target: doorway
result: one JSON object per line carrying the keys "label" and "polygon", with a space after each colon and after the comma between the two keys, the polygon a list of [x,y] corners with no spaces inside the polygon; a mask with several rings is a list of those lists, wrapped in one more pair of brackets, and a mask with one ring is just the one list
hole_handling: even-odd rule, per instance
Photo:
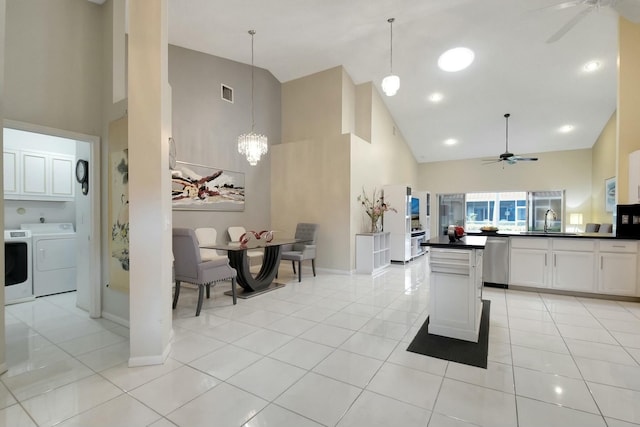
{"label": "doorway", "polygon": [[[87,174],[84,181],[73,179],[75,187],[73,202],[68,204],[52,202],[40,203],[30,200],[21,200],[18,207],[17,201],[2,201],[5,209],[5,229],[8,222],[14,223],[21,222],[53,222],[73,218],[76,235],[76,260],[77,306],[87,311],[90,317],[97,318],[101,316],[101,274],[100,251],[101,247],[100,218],[100,192],[101,188],[100,173],[100,139],[96,136],[87,135],[10,120],[4,120],[4,129],[10,132],[24,134],[32,134],[34,140],[49,140],[63,151],[73,152],[74,160],[84,160]],[[6,207],[10,204],[15,211],[8,214]],[[3,142],[7,147],[7,139]],[[76,162],[72,164],[75,169]]]}

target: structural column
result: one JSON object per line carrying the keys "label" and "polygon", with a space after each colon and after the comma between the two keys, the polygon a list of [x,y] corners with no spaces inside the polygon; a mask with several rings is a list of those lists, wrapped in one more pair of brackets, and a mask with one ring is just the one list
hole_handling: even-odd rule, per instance
{"label": "structural column", "polygon": [[[3,123],[4,117],[4,107],[3,103],[4,97],[4,72],[5,44],[6,0],[0,0],[0,123]],[[0,373],[6,372],[7,368],[6,364],[5,339],[5,318],[4,295],[4,290],[0,294]],[[0,267],[4,272],[4,243],[0,248]],[[0,209],[0,219],[4,225],[4,209]],[[3,148],[3,132],[0,132],[0,148]],[[3,176],[0,176],[0,185],[3,189]],[[3,168],[2,158],[0,160],[0,169]],[[2,289],[4,289],[5,284],[3,279],[2,284]]]}
{"label": "structural column", "polygon": [[172,324],[171,301],[171,229],[170,172],[168,166],[168,140],[171,128],[171,101],[168,75],[167,0],[138,0],[129,2],[128,98],[129,184],[130,259],[130,353],[129,366],[162,364],[169,353]]}

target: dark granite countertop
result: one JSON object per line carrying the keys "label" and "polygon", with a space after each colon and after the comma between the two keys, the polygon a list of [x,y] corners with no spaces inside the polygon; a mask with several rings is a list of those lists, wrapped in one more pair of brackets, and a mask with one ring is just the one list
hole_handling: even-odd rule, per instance
{"label": "dark granite countertop", "polygon": [[454,242],[450,242],[448,236],[441,236],[435,237],[425,242],[420,243],[422,246],[426,246],[439,248],[456,249],[466,250],[475,249],[484,249],[487,237],[479,235],[466,235]]}
{"label": "dark granite countertop", "polygon": [[546,238],[581,238],[604,239],[615,239],[636,240],[640,240],[639,238],[627,237],[618,237],[611,233],[584,233],[580,232],[576,233],[568,232],[550,232],[546,233],[537,231],[535,232],[511,232],[507,231],[489,232],[479,232],[471,231],[466,234],[472,236],[504,237],[528,237],[537,238],[541,237]]}

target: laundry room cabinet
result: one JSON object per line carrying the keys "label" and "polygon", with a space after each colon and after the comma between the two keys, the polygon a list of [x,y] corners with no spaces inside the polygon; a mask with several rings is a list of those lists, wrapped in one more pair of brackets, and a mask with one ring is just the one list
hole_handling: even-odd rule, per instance
{"label": "laundry room cabinet", "polygon": [[4,163],[4,199],[61,201],[73,201],[75,189],[74,176],[74,167],[75,157],[69,155],[36,151],[17,150],[6,148],[3,153]]}

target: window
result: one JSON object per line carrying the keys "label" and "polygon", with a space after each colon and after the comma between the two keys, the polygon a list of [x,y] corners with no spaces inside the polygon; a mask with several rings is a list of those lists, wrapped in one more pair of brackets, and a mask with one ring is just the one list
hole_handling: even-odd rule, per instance
{"label": "window", "polygon": [[[545,191],[543,192],[496,192],[443,194],[439,195],[439,226],[442,233],[446,234],[448,225],[463,225],[467,231],[477,231],[484,226],[494,226],[504,231],[530,231],[544,230],[544,215],[550,209],[548,216],[548,231],[562,231],[562,225],[564,198],[564,191]],[[554,212],[556,219],[552,220]]]}

